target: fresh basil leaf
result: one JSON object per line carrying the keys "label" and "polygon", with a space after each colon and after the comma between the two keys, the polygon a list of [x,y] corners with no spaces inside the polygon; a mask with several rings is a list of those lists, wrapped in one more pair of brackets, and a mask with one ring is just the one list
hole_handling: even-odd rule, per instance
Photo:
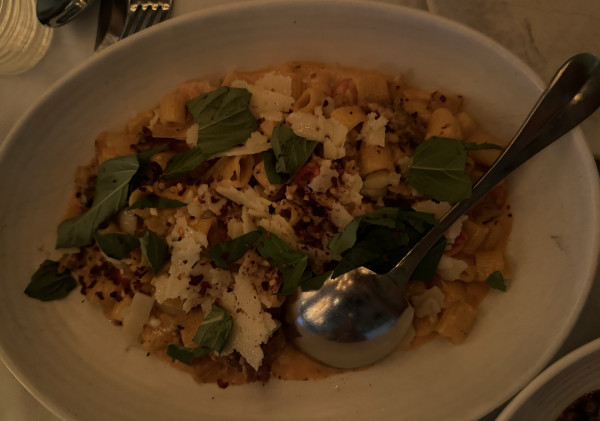
{"label": "fresh basil leaf", "polygon": [[233,325],[233,319],[225,309],[213,303],[211,311],[202,322],[192,340],[200,346],[196,347],[187,347],[175,344],[170,344],[167,348],[167,355],[187,365],[191,365],[193,359],[203,357],[213,350],[219,353],[223,351],[229,339]]}
{"label": "fresh basil leaf", "polygon": [[251,133],[258,128],[258,120],[253,116],[248,107],[251,95],[247,89],[223,86],[213,91],[201,95],[187,102],[186,106],[198,125],[198,146],[208,157],[229,149],[233,147],[244,143],[249,137]]}
{"label": "fresh basil leaf", "polygon": [[485,142],[484,142],[480,144],[473,142],[463,142],[466,150],[481,150],[492,149],[501,150],[504,148],[501,146],[496,144]]}
{"label": "fresh basil leaf", "polygon": [[164,151],[168,148],[168,144],[163,144],[154,147],[146,151],[141,152],[137,154],[138,159],[140,163],[140,164],[144,164],[148,163],[153,156]]}
{"label": "fresh basil leaf", "polygon": [[314,276],[308,267],[308,257],[302,253],[292,250],[282,239],[260,227],[255,231],[250,232],[235,239],[222,242],[216,245],[207,253],[218,267],[229,270],[229,264],[242,257],[248,251],[255,248],[259,254],[281,273],[283,282],[278,294],[286,295],[294,293],[304,280],[308,280]]}
{"label": "fresh basil leaf", "polygon": [[257,252],[282,274],[283,281],[280,289],[278,293],[284,295],[293,294],[297,289],[308,266],[308,257],[302,253],[292,249],[282,240],[274,234],[259,228],[263,235],[257,243]]}
{"label": "fresh basil leaf", "polygon": [[354,245],[356,241],[358,229],[362,223],[372,225],[381,225],[390,228],[395,228],[397,224],[398,212],[398,208],[381,208],[359,217],[355,218],[330,240],[328,247],[334,255],[339,255]]}
{"label": "fresh basil leaf", "polygon": [[406,207],[407,208],[398,208],[398,214],[397,227],[404,227],[408,226],[416,230],[421,233],[429,230],[433,226],[437,224],[434,214],[423,212],[415,211],[414,209]]}
{"label": "fresh basil leaf", "polygon": [[370,262],[376,261],[381,255],[371,247],[369,241],[364,241],[355,245],[347,251],[335,267],[331,276],[334,278],[339,276],[361,266],[365,266]]}
{"label": "fresh basil leaf", "polygon": [[262,232],[257,230],[248,233],[231,240],[224,241],[217,244],[208,251],[207,252],[208,255],[218,267],[228,270],[229,268],[229,264],[239,259],[244,256],[246,252],[254,248],[258,240],[263,236]]}
{"label": "fresh basil leaf", "polygon": [[140,246],[140,242],[138,238],[130,234],[122,233],[115,233],[101,234],[96,231],[94,238],[101,249],[107,256],[116,259],[121,260],[128,254]]}
{"label": "fresh basil leaf", "polygon": [[167,163],[163,175],[166,179],[170,179],[179,177],[191,171],[197,167],[208,158],[200,148],[196,148],[182,152],[173,156]]}
{"label": "fresh basil leaf", "polygon": [[130,209],[147,208],[166,209],[182,207],[187,206],[187,203],[178,200],[162,197],[153,193],[148,195],[144,196],[139,199],[128,208]]}
{"label": "fresh basil leaf", "polygon": [[248,107],[251,95],[246,89],[223,86],[213,91],[201,95],[191,100],[186,103],[187,108],[198,125],[198,134],[197,147],[191,150],[180,153],[174,156],[168,161],[164,174],[165,178],[175,178],[183,175],[191,171],[203,162],[216,154],[227,150],[244,143],[258,127],[258,121],[252,114]]}
{"label": "fresh basil leaf", "polygon": [[166,242],[159,237],[152,231],[148,230],[139,240],[142,253],[148,260],[154,273],[157,274],[163,266],[169,256],[169,248]]}
{"label": "fresh basil leaf", "polygon": [[187,365],[191,365],[193,358],[200,358],[206,355],[210,352],[210,349],[201,347],[191,347],[189,348],[181,345],[175,344],[168,344],[166,352],[168,356],[183,363]]}
{"label": "fresh basil leaf", "polygon": [[489,275],[485,282],[490,286],[495,289],[505,292],[507,289],[504,278],[501,272],[499,271],[495,271]]}
{"label": "fresh basil leaf", "polygon": [[311,273],[311,277],[305,281],[300,282],[300,286],[302,291],[311,291],[320,289],[323,285],[332,275],[333,271],[328,271],[319,275],[315,275]]}
{"label": "fresh basil leaf", "polygon": [[43,301],[48,301],[65,298],[71,290],[75,288],[77,284],[75,280],[71,275],[69,271],[58,273],[59,264],[58,262],[46,259],[39,267],[36,272],[32,275],[31,280],[24,292],[30,297]]}
{"label": "fresh basil leaf", "polygon": [[436,200],[455,203],[472,196],[472,182],[465,169],[467,152],[464,142],[454,139],[433,137],[421,143],[416,149],[410,168],[408,181],[411,186],[421,193],[427,195]]}
{"label": "fresh basil leaf", "polygon": [[[336,277],[356,268],[363,266],[379,274],[386,273],[394,267],[436,222],[433,215],[415,211],[410,208],[381,208],[353,220],[339,233],[330,240],[329,247],[333,254],[341,255],[341,259],[335,267],[331,276]],[[423,260],[413,275],[414,279],[425,280],[431,280],[444,250],[446,240],[442,238]]]}
{"label": "fresh basil leaf", "polygon": [[277,159],[273,150],[274,149],[269,149],[263,152],[263,158],[265,173],[270,183],[276,185],[283,184],[287,182],[290,178],[285,174],[281,174],[277,173],[276,169]]}
{"label": "fresh basil leaf", "polygon": [[211,311],[201,323],[193,339],[193,341],[202,347],[214,350],[219,353],[223,351],[228,341],[233,325],[233,318],[228,314],[227,310],[213,303]]}
{"label": "fresh basil leaf", "polygon": [[94,199],[91,208],[81,215],[64,221],[58,226],[58,231],[56,248],[82,247],[92,243],[93,235],[99,225],[126,205],[129,192],[129,183],[136,174],[139,167],[138,158],[134,155],[113,158],[104,162],[99,167]]}
{"label": "fresh basil leaf", "polygon": [[[295,134],[292,129],[286,126],[284,121],[275,126],[272,132],[271,139],[272,154],[264,155],[268,158],[265,162],[265,171],[269,181],[273,184],[282,184],[281,181],[285,182],[289,181],[306,162],[310,157],[318,142],[310,140]],[[275,165],[273,169],[273,161]]]}
{"label": "fresh basil leaf", "polygon": [[405,235],[398,235],[399,232],[386,227],[374,225],[368,225],[360,230],[358,237],[358,241],[348,250],[342,254],[342,258],[335,268],[332,276],[336,277],[360,266],[364,266],[377,273],[385,273],[392,269],[408,250],[409,237]]}

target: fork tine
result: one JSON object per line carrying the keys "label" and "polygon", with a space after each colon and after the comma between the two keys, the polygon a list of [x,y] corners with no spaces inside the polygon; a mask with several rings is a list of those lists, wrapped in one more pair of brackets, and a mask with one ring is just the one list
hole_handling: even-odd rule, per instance
{"label": "fork tine", "polygon": [[153,26],[155,24],[160,22],[160,18],[163,10],[161,6],[159,6],[155,8],[157,9],[153,9],[149,17],[148,23],[147,27]]}
{"label": "fork tine", "polygon": [[165,9],[161,7],[161,8],[158,9],[158,13],[156,17],[156,22],[154,23],[158,23],[162,22],[168,18],[170,13],[170,9]]}
{"label": "fork tine", "polygon": [[163,3],[163,5],[160,10],[162,10],[159,22],[161,22],[169,18],[171,14],[172,10],[172,1],[170,0],[167,2]]}
{"label": "fork tine", "polygon": [[162,22],[167,19],[168,15],[168,11],[166,11],[163,9],[159,9],[159,14],[158,12],[157,18],[155,23],[159,23]]}
{"label": "fork tine", "polygon": [[127,14],[126,20],[122,31],[119,37],[119,40],[123,39],[140,29],[135,30],[134,28],[138,27],[140,23],[142,16],[142,10],[139,5],[135,10],[130,9]]}
{"label": "fork tine", "polygon": [[153,13],[153,9],[149,4],[145,7],[142,6],[142,10],[140,14],[140,20],[139,18],[138,23],[135,27],[133,33],[136,33],[143,29],[144,29],[151,25],[151,21]]}
{"label": "fork tine", "polygon": [[139,31],[148,27],[152,26],[165,20],[170,16],[172,1],[167,1],[145,2],[139,1],[133,1],[129,8],[125,24],[119,38],[120,40]]}

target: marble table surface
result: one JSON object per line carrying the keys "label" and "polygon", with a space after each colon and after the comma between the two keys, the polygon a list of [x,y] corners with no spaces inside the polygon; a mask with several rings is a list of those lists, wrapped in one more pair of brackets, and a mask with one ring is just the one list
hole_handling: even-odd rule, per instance
{"label": "marble table surface", "polygon": [[[595,0],[377,0],[422,9],[458,21],[487,35],[506,47],[531,66],[545,81],[549,80],[555,69],[568,58],[579,52],[590,52],[600,56],[600,3]],[[65,26],[54,30],[52,44],[45,58],[34,68],[20,75],[0,78],[0,143],[4,140],[9,130],[17,120],[51,84],[72,68],[94,54],[93,48],[95,36],[98,4],[97,0],[75,21]],[[31,421],[35,420],[56,421],[56,417],[49,412],[28,393],[4,366],[0,363],[0,421]],[[598,274],[588,300],[574,329],[554,358],[556,360],[570,351],[600,336],[600,324],[596,318],[600,307],[600,274]],[[596,157],[600,157],[600,111],[581,125],[590,149]],[[174,15],[178,16],[205,7],[222,4],[234,0],[176,0]],[[486,416],[484,420],[491,420],[499,413],[501,407]]]}

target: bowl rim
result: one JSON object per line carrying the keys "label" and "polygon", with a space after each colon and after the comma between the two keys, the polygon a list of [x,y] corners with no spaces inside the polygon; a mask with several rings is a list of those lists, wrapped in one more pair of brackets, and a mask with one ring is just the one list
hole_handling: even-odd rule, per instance
{"label": "bowl rim", "polygon": [[[427,11],[406,6],[366,0],[258,0],[254,1],[241,1],[215,6],[210,6],[179,16],[135,34],[115,45],[89,57],[67,72],[55,82],[24,112],[10,129],[0,147],[0,162],[5,159],[9,149],[16,141],[20,132],[36,109],[53,100],[56,95],[71,83],[76,76],[91,70],[105,60],[140,41],[175,26],[183,25],[187,22],[203,20],[232,13],[247,12],[267,7],[281,7],[287,4],[302,5],[306,7],[323,5],[372,9],[410,17],[421,21],[425,21],[467,37],[497,53],[505,60],[516,66],[528,80],[532,82],[540,92],[544,85],[540,77],[525,62],[499,43],[474,29],[445,17]],[[567,338],[575,325],[590,292],[598,263],[597,259],[587,266],[585,279],[576,301],[576,307],[569,315],[565,323],[543,355],[520,376],[521,381],[515,384],[516,390],[506,390],[498,393],[495,407],[505,402],[545,367]],[[59,404],[51,399],[18,369],[17,365],[0,346],[0,359],[26,390],[51,412],[63,419],[71,419]],[[595,216],[592,241],[593,255],[600,256],[600,187],[597,177],[587,177],[594,182],[589,190]],[[583,170],[588,176],[597,172],[594,160],[580,128],[577,127],[570,132],[575,138],[575,148],[583,149],[582,154],[588,156],[587,162],[582,162]],[[494,409],[488,405],[476,405],[481,416]]]}
{"label": "bowl rim", "polygon": [[[516,415],[519,410],[525,406],[530,398],[536,393],[544,389],[550,381],[564,374],[564,377],[570,378],[568,370],[579,363],[587,357],[600,353],[600,338],[597,338],[571,351],[546,368],[520,391],[507,405],[498,416],[497,421],[504,421],[509,420]],[[561,391],[567,392],[568,390],[566,382],[561,384]]]}

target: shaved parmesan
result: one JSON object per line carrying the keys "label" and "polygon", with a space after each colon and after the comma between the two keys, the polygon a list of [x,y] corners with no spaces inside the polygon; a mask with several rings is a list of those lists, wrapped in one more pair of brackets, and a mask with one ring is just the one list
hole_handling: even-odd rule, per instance
{"label": "shaved parmesan", "polygon": [[297,249],[298,244],[294,229],[287,220],[286,220],[280,215],[275,214],[267,218],[260,219],[257,224],[262,227],[266,230],[273,233],[279,237],[289,246],[294,249]]}
{"label": "shaved parmesan", "polygon": [[458,279],[463,271],[467,269],[468,265],[465,261],[459,259],[444,255],[443,254],[436,270],[436,273],[443,279],[448,281],[452,281]]}
{"label": "shaved parmesan", "polygon": [[436,220],[440,220],[451,208],[450,203],[446,202],[435,202],[431,200],[426,200],[422,201],[416,202],[411,206],[415,211],[429,213],[433,214]]}
{"label": "shaved parmesan", "polygon": [[136,343],[143,326],[148,320],[155,300],[150,296],[137,292],[136,292],[129,307],[124,312],[123,325],[123,329],[128,338],[131,338],[132,342]]}
{"label": "shaved parmesan", "polygon": [[302,112],[295,112],[291,113],[287,116],[286,120],[291,126],[294,133],[305,138],[323,143],[324,152],[323,155],[325,159],[338,159],[345,156],[345,149],[344,147],[348,130],[345,126],[335,119],[328,119],[322,115],[322,111],[318,106],[314,115]]}
{"label": "shaved parmesan", "polygon": [[248,139],[244,144],[227,150],[218,154],[214,155],[214,157],[247,155],[250,155],[258,153],[263,152],[271,148],[271,145],[268,138],[258,131],[254,131]]}
{"label": "shaved parmesan", "polygon": [[313,191],[323,193],[333,186],[333,180],[337,180],[339,176],[338,172],[331,168],[331,160],[324,159],[321,162],[318,175],[314,177],[308,185]]}
{"label": "shaved parmesan", "polygon": [[420,318],[427,317],[435,319],[442,309],[444,302],[444,294],[441,289],[435,286],[420,293],[411,297],[411,302],[415,310],[415,315]]}
{"label": "shaved parmesan", "polygon": [[240,190],[239,190],[231,186],[224,187],[220,186],[216,188],[218,193],[230,200],[240,205],[247,207],[249,215],[256,217],[268,217],[270,213],[269,208],[272,204],[272,202],[265,198],[261,197],[259,193],[250,187]]}
{"label": "shaved parmesan", "polygon": [[377,117],[377,114],[372,112],[367,115],[367,119],[362,128],[361,132],[362,140],[366,143],[370,145],[384,147],[385,145],[385,130],[388,119],[382,116]]}
{"label": "shaved parmesan", "polygon": [[274,331],[279,327],[279,323],[272,318],[270,314],[264,311],[251,279],[246,275],[238,273],[234,278],[235,283],[232,291],[224,293],[221,299],[221,303],[229,312],[234,319],[233,327],[228,344],[221,355],[226,355],[236,350],[242,355],[248,364],[256,370],[261,366],[264,355],[261,345],[267,342]]}
{"label": "shaved parmesan", "polygon": [[[263,118],[267,120],[279,121],[283,119],[283,114],[290,111],[294,100],[291,95],[274,91],[264,87],[269,84],[263,80],[259,83],[253,85],[241,80],[238,80],[231,83],[231,87],[243,88],[247,89],[252,95],[249,104],[249,109],[256,118]],[[291,94],[291,77],[289,91]],[[278,87],[277,83],[273,88]],[[287,92],[289,90],[283,89]]]}

